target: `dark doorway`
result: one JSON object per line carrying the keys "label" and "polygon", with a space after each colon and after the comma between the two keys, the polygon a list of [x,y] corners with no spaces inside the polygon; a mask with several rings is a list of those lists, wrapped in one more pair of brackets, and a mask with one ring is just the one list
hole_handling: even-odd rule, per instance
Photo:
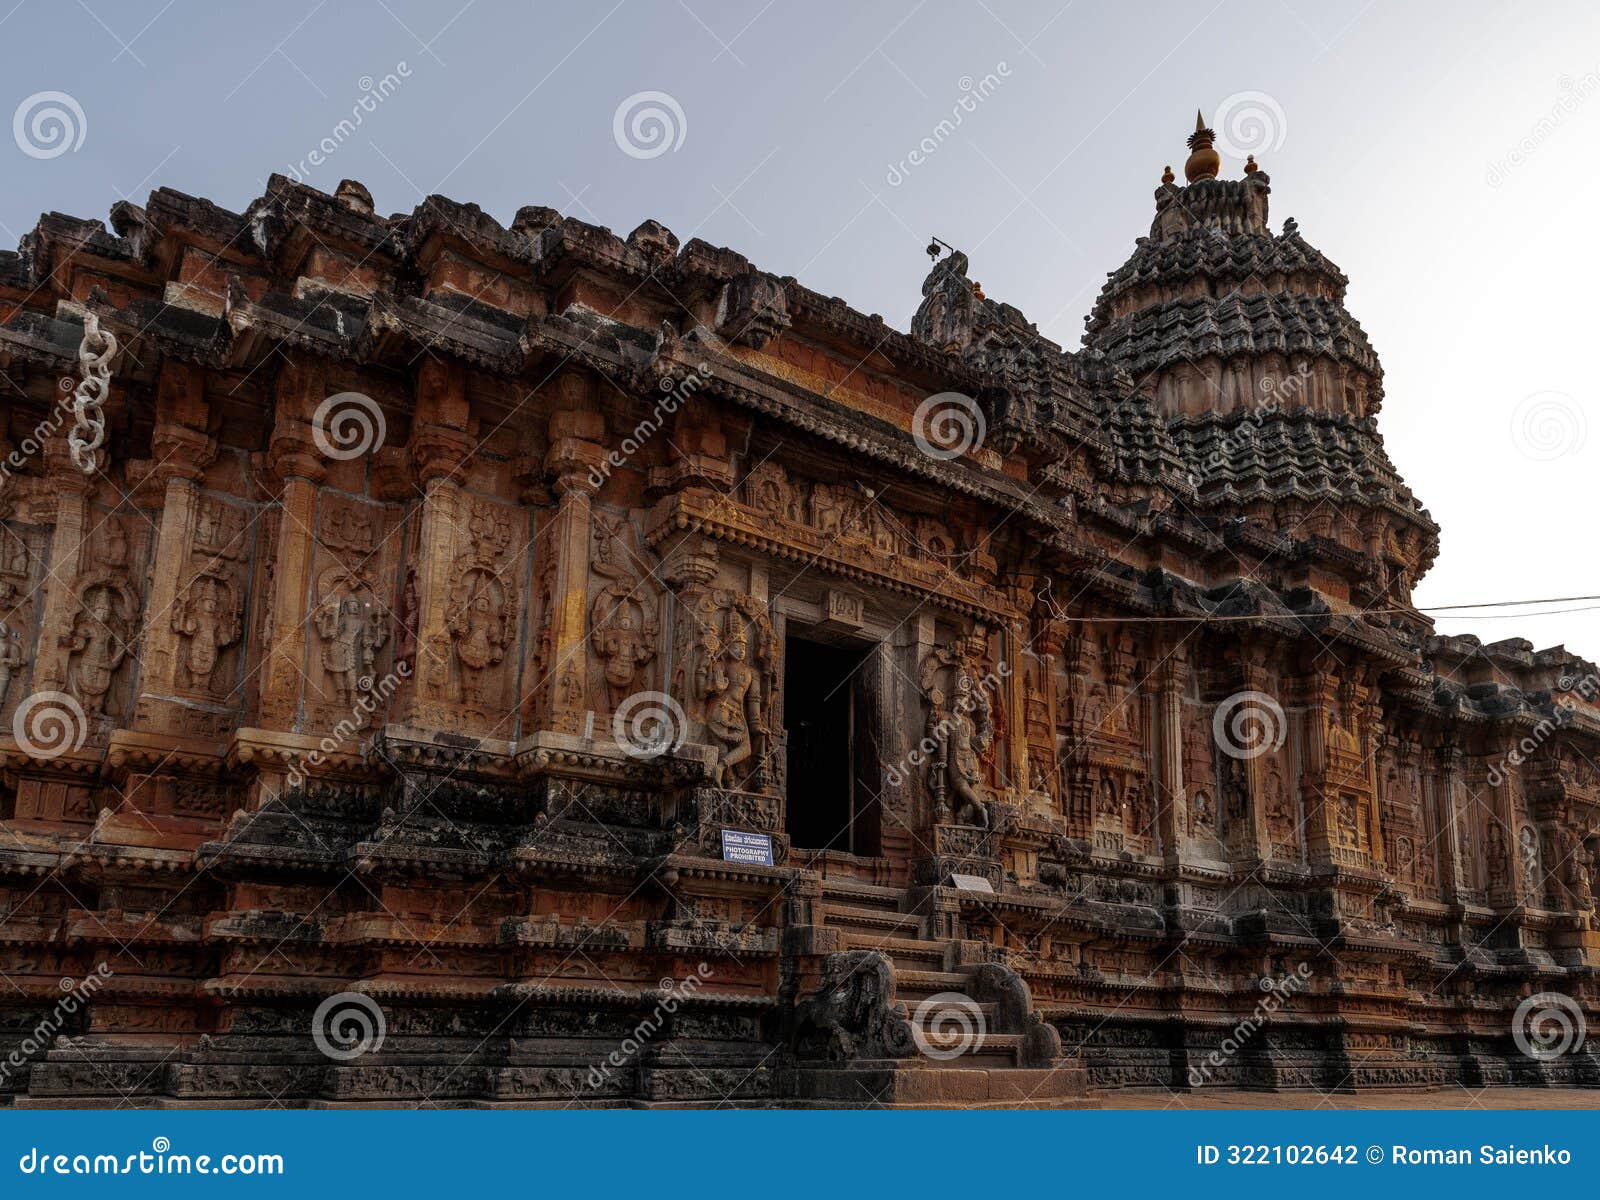
{"label": "dark doorway", "polygon": [[879,854],[879,820],[875,717],[875,681],[867,655],[861,651],[790,635],[785,644],[784,714],[787,733],[787,830],[795,847],[813,850],[827,849],[869,856]]}

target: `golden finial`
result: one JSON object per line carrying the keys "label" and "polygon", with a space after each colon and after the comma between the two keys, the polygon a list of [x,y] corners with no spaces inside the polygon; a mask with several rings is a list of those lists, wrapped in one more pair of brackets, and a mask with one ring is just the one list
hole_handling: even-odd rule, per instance
{"label": "golden finial", "polygon": [[1185,178],[1189,183],[1216,178],[1220,169],[1220,156],[1213,146],[1215,136],[1214,131],[1205,125],[1203,115],[1197,110],[1195,132],[1186,140],[1191,153],[1185,164]]}
{"label": "golden finial", "polygon": [[1172,184],[1175,180],[1175,176],[1173,170],[1170,165],[1166,165],[1160,181],[1164,184]]}
{"label": "golden finial", "polygon": [[985,298],[981,283],[973,280],[972,287],[972,292],[975,299],[981,300]]}
{"label": "golden finial", "polygon": [[1260,169],[1252,155],[1247,155],[1247,159],[1244,170],[1247,175],[1253,175]]}

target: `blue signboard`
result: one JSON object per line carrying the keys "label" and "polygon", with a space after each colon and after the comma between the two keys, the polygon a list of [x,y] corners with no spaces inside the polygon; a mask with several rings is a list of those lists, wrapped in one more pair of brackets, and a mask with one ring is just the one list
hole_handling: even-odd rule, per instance
{"label": "blue signboard", "polygon": [[771,835],[723,829],[721,834],[723,859],[727,862],[770,866],[774,865],[772,841]]}

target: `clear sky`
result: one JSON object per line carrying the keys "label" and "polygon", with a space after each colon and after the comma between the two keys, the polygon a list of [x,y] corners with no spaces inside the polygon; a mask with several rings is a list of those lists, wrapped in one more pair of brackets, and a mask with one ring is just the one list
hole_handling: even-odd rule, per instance
{"label": "clear sky", "polygon": [[[1274,226],[1288,216],[1351,277],[1349,304],[1385,362],[1387,397],[1380,421],[1392,458],[1444,529],[1441,557],[1417,593],[1422,605],[1600,593],[1589,504],[1600,472],[1600,374],[1594,367],[1600,251],[1594,214],[1600,108],[1600,4],[1189,0],[1183,3],[764,0],[592,0],[583,4],[394,0],[0,0],[0,116],[13,112],[13,144],[1,142],[0,235],[9,247],[48,209],[102,218],[113,202],[165,185],[241,210],[276,170],[330,191],[345,176],[365,182],[382,212],[407,211],[432,191],[477,204],[506,223],[521,204],[546,204],[625,234],[646,217],[714,242],[905,328],[918,301],[930,233],[966,250],[987,295],[1017,304],[1052,338],[1074,348],[1098,286],[1148,227],[1162,166],[1181,167],[1195,110],[1241,114],[1233,140],[1272,174]],[[1441,621],[1441,630],[1555,643],[1600,658],[1600,610]],[[73,125],[62,153],[61,127],[29,119],[54,106]]]}

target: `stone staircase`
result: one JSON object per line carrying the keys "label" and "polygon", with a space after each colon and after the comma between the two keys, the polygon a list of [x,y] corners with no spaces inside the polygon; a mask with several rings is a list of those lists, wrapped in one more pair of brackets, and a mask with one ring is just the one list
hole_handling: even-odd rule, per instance
{"label": "stone staircase", "polygon": [[[796,1098],[823,1106],[930,1108],[1090,1108],[1083,1064],[1062,1055],[1058,1033],[1035,1014],[1026,983],[1010,968],[974,956],[975,944],[933,937],[929,915],[906,911],[906,890],[825,879],[819,904],[822,929],[836,931],[845,949],[828,956],[823,979],[812,1000],[801,1005],[802,1020],[811,1022],[794,1081]],[[827,1063],[815,1062],[825,1044]]]}

